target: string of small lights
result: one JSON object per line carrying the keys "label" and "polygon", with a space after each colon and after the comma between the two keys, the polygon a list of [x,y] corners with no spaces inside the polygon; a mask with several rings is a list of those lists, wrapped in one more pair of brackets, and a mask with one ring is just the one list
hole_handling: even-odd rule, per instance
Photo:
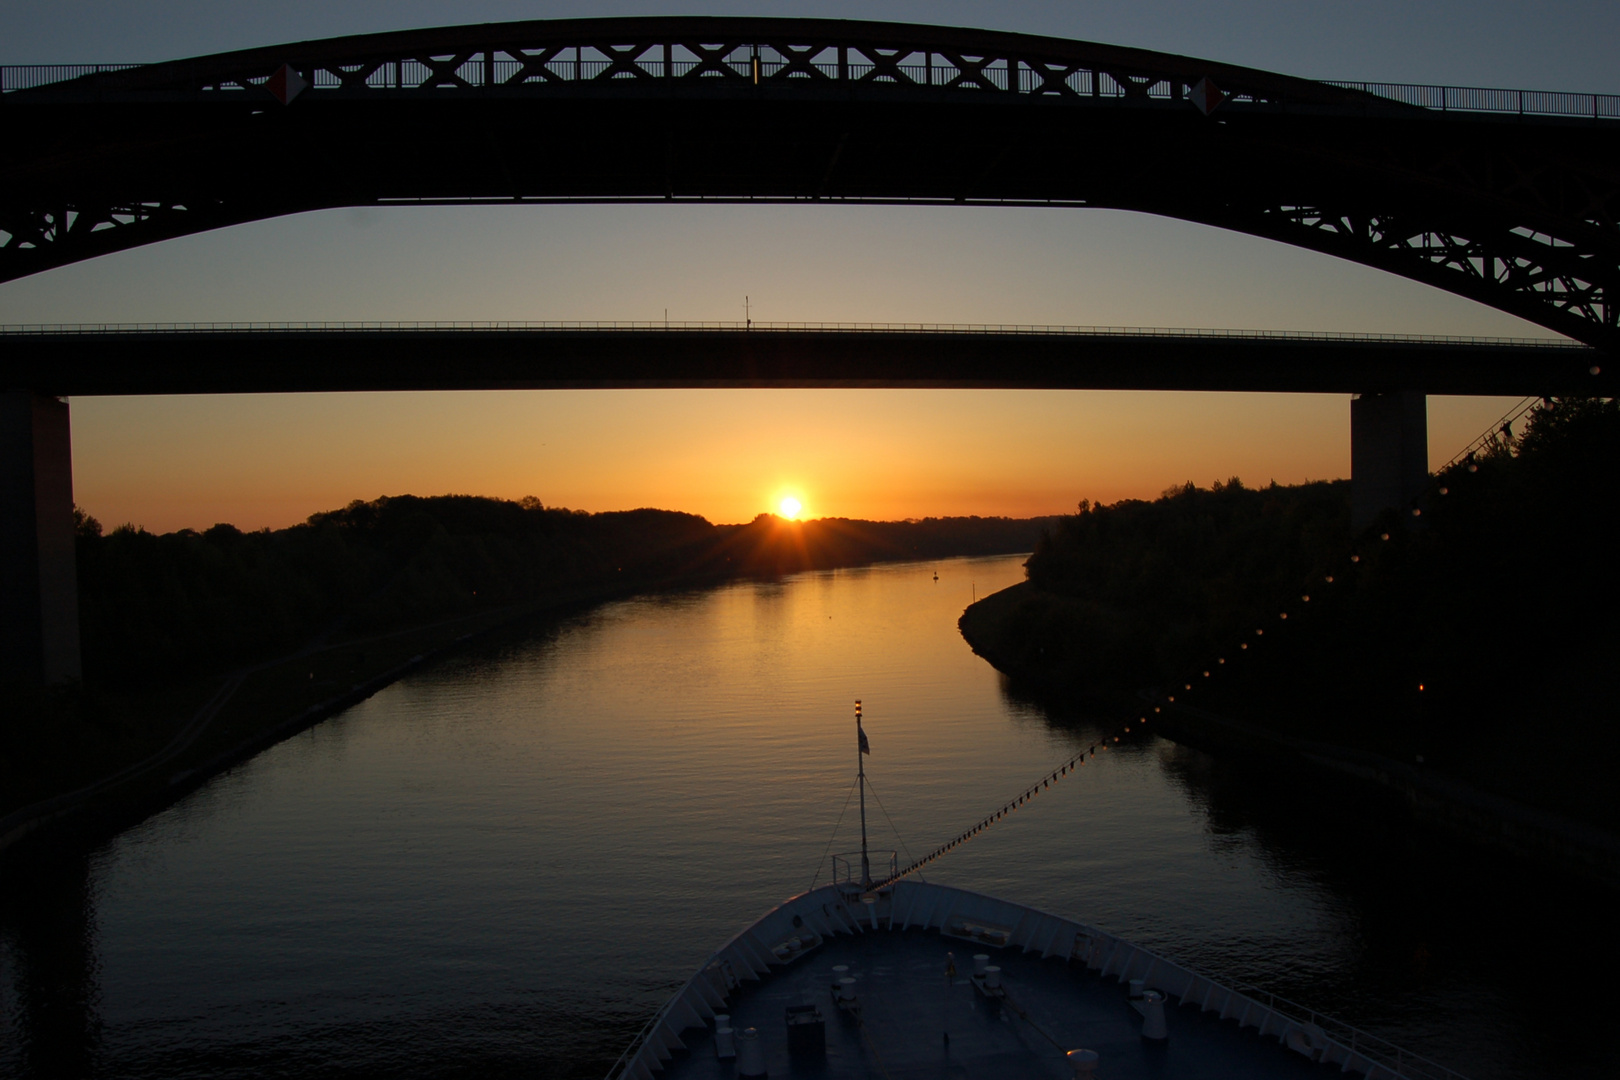
{"label": "string of small lights", "polygon": [[[999,809],[986,815],[969,828],[948,840],[932,851],[916,859],[893,875],[873,885],[874,890],[886,888],[898,881],[917,872],[976,837],[1061,780],[1074,773],[1101,750],[1107,750],[1107,741],[1091,744],[1086,750],[1078,752],[1057,768],[1002,805]],[[1116,734],[1112,741],[1120,741]],[[1127,726],[1123,729],[1127,732],[1131,729]]]}
{"label": "string of small lights", "polygon": [[1436,476],[1463,462],[1471,462],[1489,446],[1510,443],[1512,438],[1512,426],[1538,405],[1549,402],[1550,398],[1526,397],[1462,449],[1437,471]]}
{"label": "string of small lights", "polygon": [[[1133,726],[1143,726],[1177,700],[1175,692],[1160,691],[1134,719],[1120,721],[1113,734],[1103,736],[966,829],[872,887],[876,890],[884,889],[922,869],[974,839],[1050,787],[1073,774],[1133,730]],[[1469,472],[1478,471],[1474,459],[1488,444],[1511,445],[1513,425],[1540,403],[1551,404],[1553,399],[1530,397],[1519,403],[1432,475],[1426,488],[1399,509],[1402,515],[1421,516],[1423,504],[1433,496],[1444,497],[1451,493],[1446,479],[1453,470],[1465,463]],[[1390,541],[1388,518],[1372,525],[1354,537],[1347,556],[1309,576],[1298,592],[1299,604],[1310,604],[1312,589],[1344,584],[1343,562],[1359,567],[1364,549]],[[1234,641],[1235,647],[1186,672],[1176,688],[1181,693],[1193,692],[1200,680],[1213,679],[1228,663],[1228,656],[1248,652],[1252,645],[1261,645],[1267,629],[1263,625],[1254,627],[1251,640]],[[1278,623],[1287,621],[1292,601],[1279,605]]]}

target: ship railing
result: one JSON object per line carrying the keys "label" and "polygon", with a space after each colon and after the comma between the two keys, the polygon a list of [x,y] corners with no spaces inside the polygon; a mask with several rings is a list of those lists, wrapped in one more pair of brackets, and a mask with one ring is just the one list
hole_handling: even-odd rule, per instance
{"label": "ship railing", "polygon": [[[844,889],[858,888],[863,884],[861,872],[861,853],[857,851],[832,855],[833,884]],[[871,879],[875,882],[891,880],[898,875],[898,852],[893,850],[869,850],[867,857],[871,868]]]}
{"label": "ship railing", "polygon": [[1387,1040],[1254,985],[1235,981],[1230,988],[1257,1002],[1263,1001],[1276,1014],[1298,1023],[1315,1026],[1356,1054],[1376,1062],[1400,1076],[1417,1080],[1469,1080],[1464,1075]]}
{"label": "ship railing", "polygon": [[[681,994],[677,994],[648,1019],[609,1069],[605,1076],[606,1080],[617,1080],[625,1074],[631,1062],[640,1052],[654,1028],[663,1020],[671,1005]],[[685,987],[681,989],[684,994]]]}
{"label": "ship railing", "polygon": [[[1372,1080],[1467,1080],[1463,1075],[1381,1038],[1262,989],[1200,975],[1146,949],[1094,927],[1005,900],[951,887],[910,880],[896,883],[880,919],[890,930],[935,929],[948,934],[969,924],[1005,928],[1005,946],[1046,957],[1062,956],[1123,983],[1137,980],[1200,1010],[1279,1040],[1285,1048]],[[686,1029],[707,1024],[745,980],[757,980],[789,960],[773,954],[771,944],[785,934],[802,932],[808,926],[819,938],[881,928],[877,905],[870,906],[870,920],[849,908],[849,883],[859,865],[859,853],[839,854],[846,883],[823,886],[781,904],[735,936],[698,970],[641,1030],[609,1072],[609,1080],[648,1080],[685,1044],[680,1037]]]}
{"label": "ship railing", "polygon": [[897,884],[890,924],[899,928],[934,927],[947,934],[967,922],[1007,928],[1006,945],[1046,957],[1067,955],[1071,961],[1125,983],[1136,981],[1196,1008],[1278,1039],[1287,1049],[1373,1080],[1467,1080],[1462,1074],[1381,1038],[1264,990],[1226,979],[1198,973],[1152,951],[1097,928],[1005,900],[946,886],[906,881]]}
{"label": "ship railing", "polygon": [[[770,952],[770,944],[777,936],[807,926],[819,937],[860,931],[856,921],[836,903],[841,890],[830,884],[803,894],[771,910],[716,951],[641,1028],[606,1074],[607,1080],[649,1080],[676,1051],[685,1046],[680,1036],[686,1029],[707,1024],[744,980],[756,980],[786,961]],[[860,853],[854,853],[857,867]]]}

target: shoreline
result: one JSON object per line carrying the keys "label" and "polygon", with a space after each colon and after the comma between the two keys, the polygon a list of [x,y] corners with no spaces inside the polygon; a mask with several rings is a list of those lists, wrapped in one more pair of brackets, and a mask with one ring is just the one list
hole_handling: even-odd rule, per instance
{"label": "shoreline", "polygon": [[[42,837],[65,829],[80,834],[89,843],[118,833],[171,806],[213,778],[257,754],[361,702],[414,671],[419,670],[479,638],[544,618],[557,618],[635,596],[721,585],[737,578],[705,576],[685,580],[624,583],[566,593],[559,596],[367,637],[362,643],[423,633],[436,627],[459,628],[481,620],[474,629],[437,641],[387,668],[263,727],[200,760],[158,779],[164,766],[183,756],[241,688],[247,677],[310,654],[303,650],[223,675],[220,687],[162,748],[145,758],[82,787],[28,804],[0,818],[0,862],[17,857]],[[352,648],[354,641],[341,641],[326,651]]]}
{"label": "shoreline", "polygon": [[[220,686],[165,745],[147,757],[77,789],[41,799],[0,816],[0,864],[21,856],[42,837],[66,831],[89,845],[114,835],[173,805],[212,779],[259,753],[363,701],[407,675],[445,657],[474,640],[544,619],[558,619],[615,601],[694,589],[706,589],[749,580],[769,580],[750,574],[701,572],[684,577],[622,582],[575,590],[539,600],[331,644],[324,652],[350,651],[355,645],[424,633],[436,627],[476,627],[451,637],[441,636],[405,659],[299,710],[255,728],[251,733],[199,761],[178,768],[159,780],[164,766],[183,755],[238,692],[248,676],[312,655],[307,648],[222,675]],[[932,558],[874,559],[842,566],[804,569],[792,573],[812,573],[884,565],[939,562]],[[978,558],[1025,554],[1012,552],[994,556],[958,555],[943,558]]]}
{"label": "shoreline", "polygon": [[1325,774],[1361,789],[1372,788],[1406,808],[1417,822],[1448,832],[1481,847],[1494,848],[1520,858],[1540,862],[1614,889],[1620,889],[1620,838],[1596,826],[1478,789],[1459,779],[1370,752],[1271,733],[1246,723],[1190,706],[1174,705],[1158,721],[1159,733],[1180,744],[1209,753],[1237,750],[1259,754],[1274,766],[1305,765],[1316,777]]}
{"label": "shoreline", "polygon": [[[1202,709],[1181,704],[1168,706],[1156,724],[1157,733],[1182,745],[1215,755],[1238,750],[1263,758],[1269,771],[1308,770],[1312,780],[1325,778],[1391,800],[1405,808],[1416,821],[1472,843],[1546,865],[1620,891],[1620,837],[1595,825],[1486,791],[1457,778],[1375,753],[1277,733]],[[1003,675],[1035,692],[1036,697],[1074,694],[1075,687],[1057,680],[1034,678],[995,641],[1003,614],[1030,585],[1025,581],[985,598],[965,611],[958,628],[971,650]]]}

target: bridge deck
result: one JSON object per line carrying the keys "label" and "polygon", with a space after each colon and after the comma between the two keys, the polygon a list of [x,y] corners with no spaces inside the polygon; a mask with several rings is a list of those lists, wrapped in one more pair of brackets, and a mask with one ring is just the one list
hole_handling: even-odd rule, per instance
{"label": "bridge deck", "polygon": [[1595,349],[1557,340],[1438,338],[1112,328],[817,326],[636,325],[574,326],[510,324],[442,326],[363,325],[298,327],[13,328],[0,334],[0,386],[60,395],[581,388],[770,387],[1092,389],[1361,393],[1400,391],[1511,396],[1613,393],[1614,376]]}

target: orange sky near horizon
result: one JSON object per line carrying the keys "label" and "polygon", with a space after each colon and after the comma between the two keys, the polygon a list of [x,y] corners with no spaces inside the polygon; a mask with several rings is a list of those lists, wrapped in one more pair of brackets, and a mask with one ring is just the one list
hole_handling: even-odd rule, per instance
{"label": "orange sky near horizon", "polygon": [[[102,522],[165,531],[230,522],[242,528],[283,527],[352,501],[386,495],[469,493],[598,511],[650,506],[694,512],[720,524],[750,520],[794,487],[808,515],[880,519],[969,514],[1025,516],[1070,512],[1078,501],[1153,497],[1170,485],[1237,477],[1256,484],[1347,476],[1349,400],[1343,395],[742,389],[697,391],[572,391],[84,398],[73,401],[76,500]],[[119,253],[0,285],[0,322],[604,319],[740,320],[747,294],[756,320],[1160,326],[1547,337],[1546,330],[1437,289],[1306,250],[1140,213],[1005,208],[653,206],[532,208],[453,207],[317,212],[223,229]],[[1508,408],[1498,399],[1436,399],[1431,404],[1431,457],[1442,462]]]}
{"label": "orange sky near horizon", "polygon": [[[1347,396],[1119,392],[737,390],[729,391],[569,391],[90,398],[73,399],[75,500],[108,528],[128,522],[158,533],[228,522],[245,529],[285,527],[360,497],[462,493],[515,499],[532,494],[548,505],[598,511],[650,506],[696,513],[718,523],[746,522],[792,493],[804,503],[801,516],[877,519],[977,514],[1021,517],[1072,512],[1079,499],[1152,498],[1172,484],[1241,477],[1249,485],[1340,477],[1349,473],[1349,406]],[[1437,398],[1430,401],[1431,459],[1441,464],[1506,410],[1512,400]]]}

